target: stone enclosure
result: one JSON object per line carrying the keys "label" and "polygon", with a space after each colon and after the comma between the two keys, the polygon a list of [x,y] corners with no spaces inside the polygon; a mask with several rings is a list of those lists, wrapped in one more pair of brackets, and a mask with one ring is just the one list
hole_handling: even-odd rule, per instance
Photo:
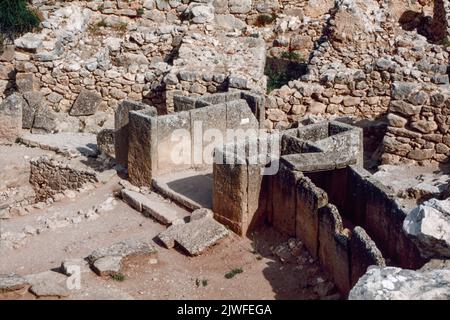
{"label": "stone enclosure", "polygon": [[[345,298],[358,299],[428,297],[419,288],[428,288],[430,297],[450,297],[448,273],[445,266],[450,244],[450,184],[448,174],[450,151],[450,2],[446,0],[142,0],[100,0],[82,1],[34,0],[29,2],[39,13],[42,28],[0,43],[0,148],[2,152],[0,183],[0,256],[12,255],[12,263],[28,265],[22,258],[40,252],[31,246],[49,243],[51,229],[68,228],[51,234],[57,239],[65,232],[84,232],[79,244],[73,234],[51,253],[68,252],[78,257],[62,262],[61,273],[0,276],[0,294],[25,288],[38,298],[48,293],[39,284],[44,280],[53,284],[50,296],[67,297],[67,289],[59,283],[71,274],[66,269],[73,263],[93,271],[101,279],[120,277],[130,259],[142,255],[155,262],[158,245],[197,258],[176,260],[170,251],[168,261],[178,261],[184,268],[201,269],[195,259],[222,254],[220,263],[234,255],[257,271],[259,261],[268,265],[261,276],[266,281],[282,272],[269,265],[277,259],[309,289],[311,281],[322,281],[325,293],[315,297]],[[271,256],[257,248],[260,232],[267,233]],[[83,260],[83,247],[93,238],[99,247]],[[270,246],[273,239],[284,239],[284,245]],[[237,253],[248,240],[252,249]],[[318,268],[310,278],[308,263]],[[385,289],[378,286],[378,282],[391,281]],[[42,217],[27,216],[37,210]],[[201,278],[196,278],[196,289],[200,289]]]}

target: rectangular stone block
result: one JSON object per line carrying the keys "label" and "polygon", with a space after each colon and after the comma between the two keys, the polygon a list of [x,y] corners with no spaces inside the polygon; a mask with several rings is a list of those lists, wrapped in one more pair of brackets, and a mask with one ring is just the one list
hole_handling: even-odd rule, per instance
{"label": "rectangular stone block", "polygon": [[0,104],[0,144],[10,144],[14,143],[16,139],[20,136],[22,128],[22,111],[26,104],[25,100],[21,96],[17,94],[13,94],[3,100]]}
{"label": "rectangular stone block", "polygon": [[157,130],[158,152],[157,173],[160,174],[167,173],[176,170],[188,169],[192,167],[192,155],[191,132],[191,127],[190,112],[180,112],[174,114],[161,116],[157,117]]}
{"label": "rectangular stone block", "polygon": [[272,190],[272,201],[273,205],[272,222],[274,227],[281,232],[291,236],[296,236],[296,187],[298,179],[301,177],[301,174],[293,171],[286,167],[282,161],[278,173],[272,177],[273,181]]}
{"label": "rectangular stone block", "polygon": [[264,96],[260,94],[258,94],[251,92],[245,91],[241,91],[241,98],[245,100],[251,109],[258,121],[260,125],[261,128],[264,123],[265,117],[265,104],[266,102]]}
{"label": "rectangular stone block", "polygon": [[115,142],[116,162],[121,165],[126,167],[128,160],[129,136],[129,112],[134,110],[134,111],[146,109],[154,116],[158,115],[157,114],[156,108],[150,106],[140,102],[124,100],[118,107],[115,113]]}
{"label": "rectangular stone block", "polygon": [[245,130],[250,129],[259,129],[259,124],[255,116],[252,112],[245,100],[236,100],[226,103],[227,108],[226,125],[227,129],[241,129]]}
{"label": "rectangular stone block", "polygon": [[147,110],[140,110],[138,111],[131,111],[129,114],[129,139],[128,162],[128,171],[130,182],[135,185],[151,187],[153,174],[156,170],[157,166],[157,121],[152,112]]}
{"label": "rectangular stone block", "polygon": [[[224,120],[226,117],[226,104],[218,104],[220,105],[209,106],[192,110],[190,111],[192,152],[193,167],[200,169],[210,166],[213,162],[213,153],[214,149],[211,144],[221,143],[221,141],[214,140],[226,136],[226,123]],[[211,151],[207,155],[206,153],[207,149]]]}
{"label": "rectangular stone block", "polygon": [[[245,234],[245,228],[248,224],[248,202],[247,204],[248,173],[246,164],[232,164],[222,160],[222,164],[215,163],[213,166],[213,209],[216,220],[228,226],[233,231],[241,236]],[[229,157],[233,158],[235,156],[221,153],[218,157]],[[221,152],[216,149],[216,152]]]}

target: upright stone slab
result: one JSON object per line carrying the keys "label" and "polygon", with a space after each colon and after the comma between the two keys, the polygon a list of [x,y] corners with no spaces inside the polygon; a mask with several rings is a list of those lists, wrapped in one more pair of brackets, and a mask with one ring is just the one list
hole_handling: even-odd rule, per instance
{"label": "upright stone slab", "polygon": [[326,192],[314,185],[308,177],[301,177],[297,185],[296,190],[297,201],[296,210],[296,237],[302,241],[309,252],[314,258],[317,258],[319,245],[318,238],[319,240],[319,223],[318,210],[329,202]]}
{"label": "upright stone slab", "polygon": [[157,114],[156,108],[150,106],[140,102],[125,100],[118,107],[115,113],[115,144],[116,162],[121,165],[126,167],[128,164],[129,135],[129,112],[135,110],[135,111],[139,110],[146,109],[154,116],[158,115]]}
{"label": "upright stone slab", "polygon": [[18,94],[13,94],[2,101],[0,105],[0,144],[10,144],[14,143],[16,139],[20,136],[22,128],[22,111],[26,104],[26,101]]}
{"label": "upright stone slab", "polygon": [[188,169],[192,167],[191,124],[189,112],[180,112],[174,114],[161,116],[157,117],[157,121],[158,161],[157,166],[159,174],[167,173],[176,170]]}
{"label": "upright stone slab", "polygon": [[135,185],[140,186],[151,186],[152,178],[154,171],[156,171],[157,163],[157,121],[153,114],[152,110],[146,109],[142,110],[129,112],[129,139],[128,162],[128,171],[130,182]]}
{"label": "upright stone slab", "polygon": [[263,95],[258,94],[250,92],[242,91],[241,94],[241,98],[245,100],[254,114],[258,121],[261,127],[263,126],[265,118],[265,99]]}
{"label": "upright stone slab", "polygon": [[296,236],[296,187],[298,179],[301,177],[301,173],[292,171],[281,161],[278,173],[272,177],[272,219],[273,225],[277,230],[290,236]]}
{"label": "upright stone slab", "polygon": [[26,129],[31,129],[33,125],[36,111],[41,107],[43,99],[43,94],[39,92],[29,91],[24,93],[23,92],[23,97],[26,101],[27,102],[24,106],[23,111],[23,120],[22,127]]}
{"label": "upright stone slab", "polygon": [[87,116],[95,114],[100,103],[101,103],[102,99],[101,95],[94,91],[86,90],[87,89],[82,89],[76,100],[73,105],[70,111],[70,116]]}
{"label": "upright stone slab", "polygon": [[227,111],[225,104],[218,104],[220,105],[209,106],[196,109],[190,111],[192,153],[193,167],[201,169],[207,167],[212,164],[213,148],[209,148],[211,152],[210,154],[204,154],[204,152],[211,143],[217,143],[219,142],[214,140],[218,135],[225,136],[226,132],[226,124],[225,120]]}
{"label": "upright stone slab", "polygon": [[248,175],[247,166],[244,159],[230,163],[229,159],[237,159],[236,155],[223,153],[216,148],[217,157],[223,159],[221,163],[214,163],[213,168],[213,209],[216,220],[226,225],[233,231],[239,235],[244,235],[246,231],[246,226],[248,226],[247,196],[248,180]]}
{"label": "upright stone slab", "polygon": [[245,130],[250,129],[255,129],[255,130],[259,128],[259,124],[254,114],[253,114],[246,101],[241,99],[242,100],[237,100],[226,103],[227,108],[227,112],[226,123],[227,129],[241,129]]}
{"label": "upright stone slab", "polygon": [[378,266],[382,267],[386,266],[385,261],[381,253],[377,247],[374,241],[369,237],[364,229],[358,226],[353,229],[352,234],[350,239],[351,261],[350,263],[351,267],[351,286],[355,285],[359,278],[365,274],[369,266]]}
{"label": "upright stone slab", "polygon": [[324,269],[331,277],[338,288],[343,294],[347,294],[350,289],[350,264],[349,237],[344,232],[342,221],[342,219],[337,209],[334,205],[329,204],[319,210],[319,260]]}

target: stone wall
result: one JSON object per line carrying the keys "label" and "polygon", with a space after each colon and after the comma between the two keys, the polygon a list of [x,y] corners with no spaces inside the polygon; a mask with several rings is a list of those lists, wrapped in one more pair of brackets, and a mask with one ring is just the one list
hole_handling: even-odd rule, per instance
{"label": "stone wall", "polygon": [[357,166],[350,166],[341,170],[312,173],[305,173],[316,185],[326,191],[330,202],[338,207],[345,221],[349,221],[353,225],[362,227],[377,245],[389,263],[406,268],[416,269],[422,266],[425,261],[421,257],[419,252],[413,242],[407,237],[402,228],[403,222],[407,213],[395,200],[395,195],[388,188],[371,178],[370,173]]}
{"label": "stone wall", "polygon": [[449,117],[450,111],[450,92],[447,86],[436,87],[413,82],[394,82],[392,90],[392,99],[389,109],[389,113],[387,117],[389,125],[385,136],[383,140],[384,152],[382,159],[383,164],[413,163],[417,162],[422,164],[426,164],[432,162],[446,162],[450,153],[450,121]]}
{"label": "stone wall", "polygon": [[395,4],[384,1],[367,1],[364,5],[357,1],[338,1],[336,8],[329,10],[329,18],[323,29],[322,36],[314,44],[306,61],[308,70],[307,74],[296,80],[292,80],[289,84],[271,92],[267,114],[269,127],[286,127],[288,123],[298,121],[309,115],[321,115],[327,117],[334,115],[348,115],[360,118],[375,119],[385,115],[388,110],[390,102],[391,84],[396,81],[412,81],[428,84],[443,85],[448,84],[448,53],[442,43],[432,44],[415,30],[411,31],[403,31],[398,24],[399,16],[409,9],[420,10],[418,3],[414,6],[408,3],[399,4],[400,10],[395,10]]}
{"label": "stone wall", "polygon": [[30,182],[36,193],[36,201],[44,201],[58,193],[68,190],[77,190],[83,187],[85,184],[98,182],[96,172],[88,167],[77,162],[65,162],[45,156],[39,158],[30,160],[31,167]]}
{"label": "stone wall", "polygon": [[[116,115],[116,156],[120,163],[128,166],[130,181],[137,185],[151,185],[153,176],[171,172],[189,169],[201,169],[212,165],[212,153],[210,159],[204,154],[208,147],[212,151],[211,143],[220,144],[220,141],[212,141],[208,139],[226,139],[228,133],[238,129],[243,130],[251,129],[257,132],[260,126],[259,117],[263,114],[264,106],[264,97],[249,92],[234,91],[227,93],[221,93],[198,98],[190,98],[182,96],[175,96],[175,114],[157,116],[154,110],[144,107],[127,107],[131,103],[126,102],[120,106]],[[210,132],[220,136],[210,137],[204,133],[212,128]]]}

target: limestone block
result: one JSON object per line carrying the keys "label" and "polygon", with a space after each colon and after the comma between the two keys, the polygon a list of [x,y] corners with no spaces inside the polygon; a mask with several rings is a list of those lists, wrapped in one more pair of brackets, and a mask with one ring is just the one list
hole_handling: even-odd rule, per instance
{"label": "limestone block", "polygon": [[129,114],[129,123],[128,127],[129,133],[128,160],[128,171],[130,182],[138,186],[151,186],[152,176],[157,166],[157,122],[156,117],[153,117],[150,110],[150,114],[144,110],[140,110],[138,111],[131,111]]}
{"label": "limestone block", "polygon": [[170,172],[174,170],[178,170],[190,168],[192,164],[191,135],[191,127],[190,112],[180,112],[175,114],[160,116],[157,119],[157,136],[158,146],[157,150],[158,158],[157,166],[159,174]]}
{"label": "limestone block", "polygon": [[70,111],[70,116],[87,116],[95,114],[102,99],[101,95],[94,91],[86,90],[87,89],[82,89],[76,100],[73,105]]}
{"label": "limestone block", "polygon": [[33,73],[20,73],[16,74],[16,85],[17,87],[19,92],[23,93],[29,91],[39,91],[40,87],[39,80],[35,77]]}
{"label": "limestone block", "polygon": [[291,236],[296,236],[296,187],[298,179],[301,177],[300,173],[295,172],[286,167],[285,164],[281,161],[278,173],[272,177],[273,181],[272,192],[272,206],[273,214],[272,218],[274,227],[281,232]]}
{"label": "limestone block", "polygon": [[298,239],[301,239],[310,254],[317,259],[319,244],[318,240],[319,236],[319,225],[318,210],[328,203],[328,195],[321,189],[316,187],[308,177],[301,177],[296,187],[296,230],[295,234]]}
{"label": "limestone block", "polygon": [[129,139],[129,112],[135,110],[139,110],[146,109],[154,116],[158,115],[157,114],[156,108],[150,106],[140,102],[125,100],[118,107],[115,113],[115,144],[116,160],[119,165],[127,166],[128,159]]}
{"label": "limestone block", "polygon": [[0,144],[11,144],[15,142],[16,138],[20,136],[22,127],[22,110],[25,108],[26,102],[19,94],[14,94],[4,99],[0,104]]}

